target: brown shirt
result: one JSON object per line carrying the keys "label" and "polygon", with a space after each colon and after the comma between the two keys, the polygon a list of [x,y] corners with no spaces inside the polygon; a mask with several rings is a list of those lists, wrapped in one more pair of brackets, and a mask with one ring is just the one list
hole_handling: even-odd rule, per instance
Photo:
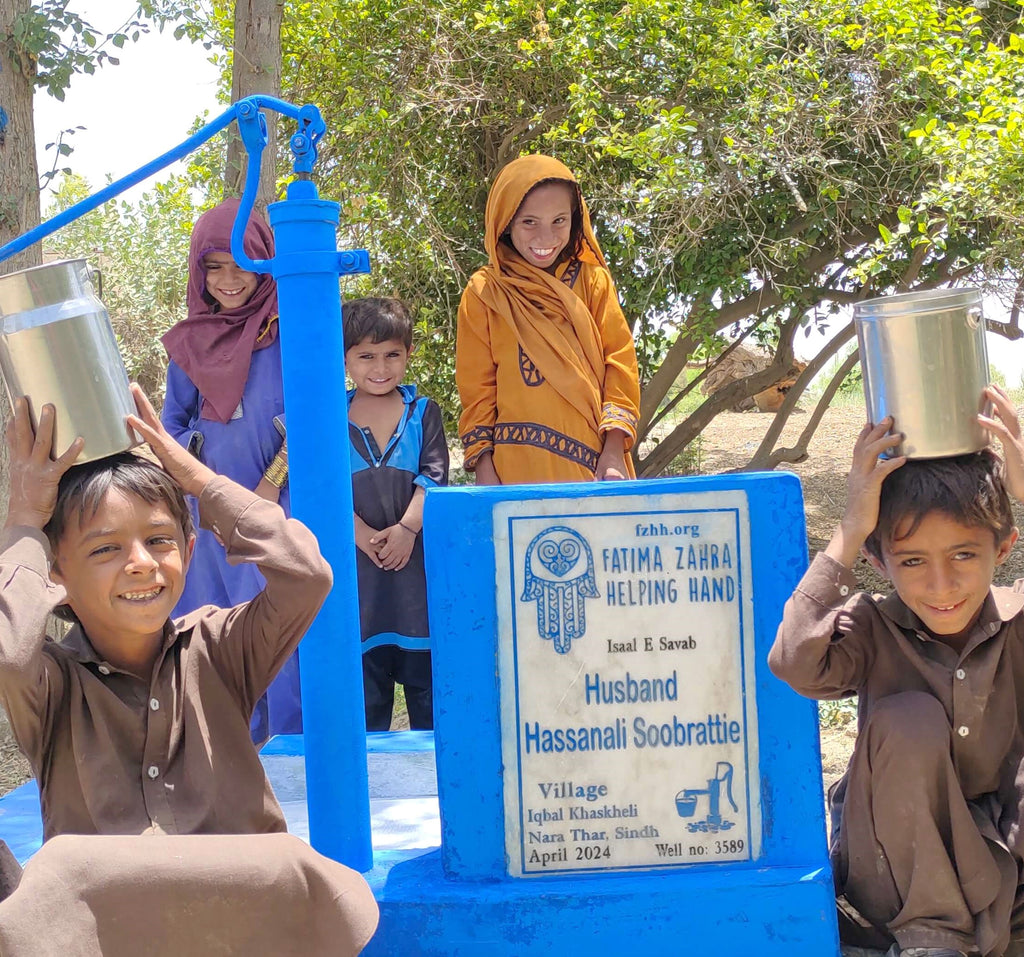
{"label": "brown shirt", "polygon": [[64,589],[48,580],[50,552],[45,536],[35,528],[15,527],[0,542],[0,696],[19,744],[30,761],[39,784],[45,840],[58,834],[224,834],[286,831],[284,818],[249,736],[249,720],[256,702],[306,631],[331,587],[332,576],[312,534],[301,523],[285,518],[282,510],[221,476],[209,482],[198,500],[202,525],[220,534],[230,560],[256,563],[266,579],[266,589],[251,601],[227,610],[206,606],[166,626],[166,638],[147,683],[102,661],[78,625],[61,644],[45,637],[46,616],[64,597]]}
{"label": "brown shirt", "polygon": [[833,699],[858,694],[859,723],[862,728],[875,703],[885,696],[907,691],[925,691],[941,701],[952,727],[953,759],[964,795],[969,801],[991,796],[985,803],[998,808],[996,824],[1011,849],[1020,857],[1024,842],[1019,833],[1024,794],[1024,594],[1019,593],[1024,579],[1011,588],[992,586],[961,654],[929,636],[919,618],[894,594],[880,599],[858,591],[852,572],[823,554],[818,554],[786,605],[782,622],[768,660],[772,672],[808,698]]}

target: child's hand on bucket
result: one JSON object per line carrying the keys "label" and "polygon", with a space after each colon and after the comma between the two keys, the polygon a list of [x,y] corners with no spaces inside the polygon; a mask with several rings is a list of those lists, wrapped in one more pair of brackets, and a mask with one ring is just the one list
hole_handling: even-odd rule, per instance
{"label": "child's hand on bucket", "polygon": [[130,387],[139,415],[128,415],[128,425],[143,437],[168,473],[186,493],[198,497],[209,481],[215,477],[215,473],[191,454],[167,432],[141,387],[133,382]]}
{"label": "child's hand on bucket", "polygon": [[901,434],[889,432],[894,422],[890,416],[877,425],[866,424],[857,439],[847,480],[847,504],[842,520],[826,549],[826,554],[851,569],[864,542],[874,529],[878,521],[881,485],[887,476],[906,462],[906,456],[880,458],[884,453],[899,444],[903,438]]}
{"label": "child's hand on bucket", "polygon": [[1019,501],[1024,501],[1024,443],[1017,411],[1010,397],[1003,388],[995,384],[990,384],[983,394],[993,404],[993,413],[991,417],[979,413],[978,422],[998,439],[1002,445],[1005,471],[1005,483],[1010,494]]}
{"label": "child's hand on bucket", "polygon": [[6,440],[10,454],[10,478],[9,501],[6,526],[25,525],[41,529],[49,522],[55,508],[60,478],[75,462],[84,447],[84,439],[78,436],[68,449],[55,460],[51,458],[56,410],[52,404],[45,404],[40,412],[38,432],[33,431],[27,398],[20,397],[15,400],[13,417],[6,425]]}

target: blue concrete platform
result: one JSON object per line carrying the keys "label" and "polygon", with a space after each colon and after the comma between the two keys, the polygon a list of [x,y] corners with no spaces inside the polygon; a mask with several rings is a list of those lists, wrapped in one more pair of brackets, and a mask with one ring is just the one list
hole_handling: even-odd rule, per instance
{"label": "blue concrete platform", "polygon": [[[440,834],[433,732],[367,733],[367,760],[369,772],[373,842],[381,866],[387,867],[437,849],[440,844]],[[261,751],[261,758],[286,817],[288,831],[308,842],[309,830],[306,803],[303,740],[301,735],[273,737]],[[0,799],[0,836],[22,864],[41,847],[42,837],[38,790],[32,779]]]}
{"label": "blue concrete platform", "polygon": [[[778,867],[746,870],[720,865],[694,867],[684,872],[605,877],[587,876],[490,882],[445,881],[439,850],[413,859],[378,867],[367,876],[381,909],[380,929],[363,953],[369,957],[401,954],[428,957],[591,957],[608,954],[678,957],[685,954],[719,954],[732,957],[754,952],[760,957],[832,957],[838,949],[817,950],[808,940],[807,922],[816,918],[824,929],[834,923],[835,902],[830,872]],[[802,920],[790,920],[786,915],[800,913]],[[750,940],[758,940],[756,952],[750,950]]]}
{"label": "blue concrete platform", "polygon": [[[514,954],[518,957],[591,957],[602,952],[660,957],[696,951],[736,955],[744,952],[752,932],[759,938],[758,957],[786,957],[806,953],[805,927],[778,917],[785,913],[819,914],[824,925],[833,920],[834,907],[831,874],[822,870],[804,872],[792,867],[691,866],[682,871],[609,876],[589,875],[497,881],[454,881],[444,878],[440,848],[440,832],[432,732],[402,732],[366,735],[375,867],[365,874],[382,910],[380,928],[364,952],[368,957],[401,954],[411,957],[483,957]],[[284,736],[270,740],[260,756],[286,816],[290,832],[308,840],[302,736]],[[42,838],[37,786],[31,780],[0,799],[0,835],[23,863],[38,849]],[[699,945],[690,950],[694,929],[700,927]],[[557,928],[557,940],[538,929]]]}

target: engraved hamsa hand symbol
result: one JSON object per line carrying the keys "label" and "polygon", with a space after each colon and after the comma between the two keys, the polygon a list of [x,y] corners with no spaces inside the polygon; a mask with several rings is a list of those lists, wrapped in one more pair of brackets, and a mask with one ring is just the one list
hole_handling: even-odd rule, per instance
{"label": "engraved hamsa hand symbol", "polygon": [[525,561],[525,583],[521,601],[536,601],[538,632],[542,638],[552,640],[556,651],[561,654],[569,653],[572,639],[582,637],[586,631],[585,598],[598,598],[592,554],[588,542],[577,532],[565,526],[551,526],[534,537],[527,550]]}

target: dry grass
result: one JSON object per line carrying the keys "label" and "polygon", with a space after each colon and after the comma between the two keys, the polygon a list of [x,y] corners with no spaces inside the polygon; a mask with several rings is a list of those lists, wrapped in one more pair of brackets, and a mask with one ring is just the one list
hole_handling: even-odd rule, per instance
{"label": "dry grass", "polygon": [[0,707],[0,794],[5,794],[31,777],[29,766],[14,740],[6,715]]}

